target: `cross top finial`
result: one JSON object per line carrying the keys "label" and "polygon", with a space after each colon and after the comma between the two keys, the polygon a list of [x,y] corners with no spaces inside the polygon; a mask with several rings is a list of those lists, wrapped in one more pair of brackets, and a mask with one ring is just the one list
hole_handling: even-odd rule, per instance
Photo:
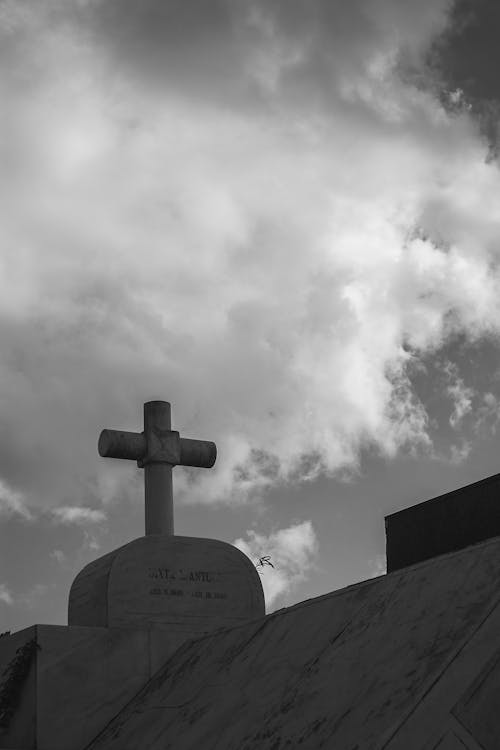
{"label": "cross top finial", "polygon": [[133,460],[137,460],[137,465],[145,471],[145,534],[163,534],[174,535],[173,510],[172,468],[176,465],[210,468],[214,465],[217,453],[215,443],[209,441],[193,440],[180,437],[178,432],[171,429],[171,406],[169,402],[161,401],[152,401],[144,403],[144,429],[142,433],[127,432],[106,429],[101,432],[98,444],[99,456]]}

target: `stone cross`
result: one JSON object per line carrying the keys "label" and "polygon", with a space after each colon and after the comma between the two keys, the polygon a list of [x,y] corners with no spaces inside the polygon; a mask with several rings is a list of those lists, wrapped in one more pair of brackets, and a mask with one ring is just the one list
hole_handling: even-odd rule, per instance
{"label": "stone cross", "polygon": [[136,460],[139,467],[145,470],[145,534],[174,534],[173,510],[172,467],[176,465],[210,468],[214,465],[216,458],[216,446],[214,442],[181,438],[178,431],[171,430],[171,406],[169,402],[161,401],[151,401],[144,404],[144,432],[138,433],[105,429],[100,433],[98,450],[100,457],[107,457]]}

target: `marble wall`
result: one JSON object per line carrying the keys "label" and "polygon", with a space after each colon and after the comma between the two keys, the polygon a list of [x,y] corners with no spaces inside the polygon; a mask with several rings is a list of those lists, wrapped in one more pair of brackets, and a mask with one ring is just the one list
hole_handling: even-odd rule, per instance
{"label": "marble wall", "polygon": [[0,748],[51,750],[81,750],[148,681],[185,639],[160,628],[156,630],[36,625],[0,639],[0,673],[15,655],[16,649],[34,639],[38,647],[21,693],[21,701],[7,729],[0,732]]}

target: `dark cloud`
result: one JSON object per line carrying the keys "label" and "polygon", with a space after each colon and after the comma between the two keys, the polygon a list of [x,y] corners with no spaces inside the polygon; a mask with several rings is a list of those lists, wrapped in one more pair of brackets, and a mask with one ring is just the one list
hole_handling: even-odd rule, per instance
{"label": "dark cloud", "polygon": [[443,104],[453,111],[468,107],[477,119],[482,133],[489,142],[492,156],[497,155],[500,141],[498,124],[500,117],[500,84],[497,72],[500,64],[500,48],[498,42],[498,36],[500,28],[500,7],[495,0],[455,0],[452,7],[449,23],[444,32],[435,39],[428,52],[428,61],[433,73],[432,81],[440,92]]}
{"label": "dark cloud", "polygon": [[383,64],[382,57],[398,54],[417,64],[430,41],[446,24],[447,2],[420,3],[417,10],[411,3],[382,0],[373,3],[357,0],[347,3],[333,0],[210,0],[148,0],[138,3],[131,0],[94,0],[63,2],[59,0],[43,0],[34,13],[29,2],[20,0],[17,11],[10,10],[8,28],[16,30],[6,35],[6,59],[12,59],[12,48],[30,60],[34,69],[44,67],[43,56],[34,55],[28,46],[33,33],[47,35],[45,24],[53,41],[65,35],[81,50],[91,50],[97,75],[105,78],[110,97],[126,97],[130,87],[174,97],[190,98],[214,107],[238,108],[246,114],[288,105],[294,108],[331,109],[344,87],[357,78],[362,80],[371,64]]}
{"label": "dark cloud", "polygon": [[241,4],[223,0],[182,2],[178,0],[148,0],[138,3],[131,0],[106,0],[106,2],[89,3],[79,10],[77,16],[79,28],[85,29],[92,43],[108,60],[111,75],[118,73],[120,78],[130,78],[134,85],[142,85],[149,89],[160,89],[182,96],[213,97],[215,84],[219,98],[235,98],[241,101],[249,92],[240,86],[244,80],[241,52],[238,47],[238,36],[233,26],[233,17]]}
{"label": "dark cloud", "polygon": [[500,28],[500,7],[495,0],[455,0],[446,30],[435,42],[432,50],[450,89],[462,89],[467,99],[473,101],[500,100],[500,84],[497,73],[500,62],[500,49],[498,43],[498,35]]}

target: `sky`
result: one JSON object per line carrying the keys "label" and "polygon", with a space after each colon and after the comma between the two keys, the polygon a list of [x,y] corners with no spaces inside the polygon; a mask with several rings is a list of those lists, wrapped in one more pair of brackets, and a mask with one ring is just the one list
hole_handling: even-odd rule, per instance
{"label": "sky", "polygon": [[499,472],[500,176],[498,161],[498,5],[482,0],[178,0],[0,0],[0,631],[42,623],[66,624],[70,582],[86,563],[144,533],[143,475],[133,462],[99,458],[96,445],[102,428],[142,431],[142,403],[156,399],[172,402],[173,425],[183,436],[216,441],[219,454],[214,469],[174,469],[175,534],[219,539],[236,545],[255,562],[267,554],[275,567],[259,567],[268,612],[385,573],[384,515]]}

